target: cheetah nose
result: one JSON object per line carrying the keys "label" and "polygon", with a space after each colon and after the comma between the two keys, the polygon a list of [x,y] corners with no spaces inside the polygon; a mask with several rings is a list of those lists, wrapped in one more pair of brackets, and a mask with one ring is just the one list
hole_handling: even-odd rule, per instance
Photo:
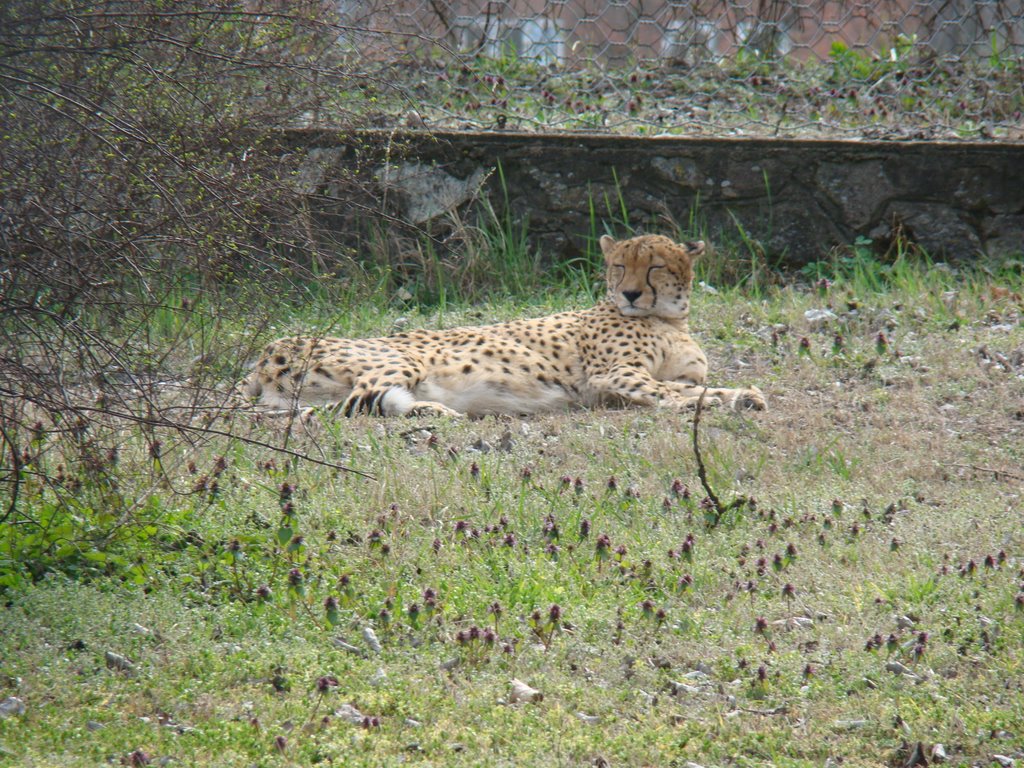
{"label": "cheetah nose", "polygon": [[642,292],[638,290],[629,290],[621,292],[623,296],[631,305],[640,297]]}

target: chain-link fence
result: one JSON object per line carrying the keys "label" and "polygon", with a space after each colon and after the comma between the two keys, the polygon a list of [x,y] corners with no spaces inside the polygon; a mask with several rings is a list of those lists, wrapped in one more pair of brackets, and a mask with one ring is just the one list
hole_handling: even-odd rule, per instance
{"label": "chain-link fence", "polygon": [[535,130],[607,130],[648,134],[694,135],[855,136],[881,138],[1024,138],[1024,0],[861,0],[847,3],[833,0],[496,0],[345,0],[338,5],[343,23],[342,45],[361,58],[371,78],[359,97],[369,96],[377,122],[461,128]]}

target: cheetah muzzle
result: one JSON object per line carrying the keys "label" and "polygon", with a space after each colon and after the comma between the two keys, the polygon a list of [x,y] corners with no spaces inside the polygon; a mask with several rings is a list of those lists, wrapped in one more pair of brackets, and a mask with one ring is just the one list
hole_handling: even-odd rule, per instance
{"label": "cheetah muzzle", "polygon": [[[688,322],[694,263],[704,252],[703,241],[677,243],[663,236],[650,235],[619,241],[605,235],[600,242],[606,265],[607,298],[590,309],[478,327],[411,331],[383,338],[351,339],[308,336],[279,339],[268,345],[252,372],[238,385],[242,394],[264,408],[293,410],[324,405],[349,417],[358,413],[390,415],[448,415],[527,414],[583,406],[626,404],[682,409],[694,407],[705,385],[708,360],[690,334]],[[708,388],[704,403],[762,411],[767,404],[759,388],[739,389]]]}

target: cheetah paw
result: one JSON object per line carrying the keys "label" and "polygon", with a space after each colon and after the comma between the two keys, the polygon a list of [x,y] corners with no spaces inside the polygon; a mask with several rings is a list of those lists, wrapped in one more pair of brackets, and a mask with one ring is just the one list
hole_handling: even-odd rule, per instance
{"label": "cheetah paw", "polygon": [[755,386],[742,390],[738,390],[730,405],[735,410],[765,410],[767,406],[766,400],[760,389]]}
{"label": "cheetah paw", "polygon": [[463,414],[440,403],[424,402],[413,404],[413,406],[404,414],[408,417],[418,417],[425,416],[430,417],[445,416],[453,418],[462,418]]}
{"label": "cheetah paw", "polygon": [[683,403],[683,407],[689,409],[696,409],[699,403],[702,409],[717,407],[723,405],[723,399],[718,395],[705,394],[703,397],[699,396],[687,397]]}

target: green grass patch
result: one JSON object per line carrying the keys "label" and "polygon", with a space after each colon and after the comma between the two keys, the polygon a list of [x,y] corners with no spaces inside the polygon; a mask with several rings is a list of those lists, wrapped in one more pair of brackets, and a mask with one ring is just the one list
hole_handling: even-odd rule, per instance
{"label": "green grass patch", "polygon": [[[929,754],[940,743],[951,765],[975,765],[1018,754],[1024,726],[1024,540],[1020,525],[1022,447],[1021,276],[1008,271],[948,270],[909,256],[888,264],[859,255],[816,266],[800,281],[766,280],[753,287],[696,288],[692,322],[718,384],[758,384],[769,396],[769,411],[754,416],[710,409],[701,415],[701,444],[712,484],[723,499],[751,495],[754,504],[708,528],[691,443],[692,415],[635,410],[581,411],[523,419],[322,420],[286,436],[286,422],[219,417],[212,426],[243,438],[190,441],[144,426],[122,424],[116,457],[50,423],[23,437],[20,493],[0,531],[0,701],[17,699],[25,708],[0,719],[0,761],[28,765],[158,764],[166,758],[187,765],[671,765],[877,765],[904,762],[918,741]],[[340,333],[374,336],[397,327],[483,323],[590,303],[559,278],[554,293],[439,301],[422,309],[385,297],[304,306],[261,329],[253,343],[324,322]],[[197,305],[187,319],[159,320],[152,343],[187,338],[218,315],[212,305]],[[244,317],[218,318],[224,350],[245,333]],[[372,479],[280,454],[275,446],[366,472]],[[516,701],[514,679],[536,689],[544,698]],[[189,366],[185,355],[167,355],[166,370]]]}

